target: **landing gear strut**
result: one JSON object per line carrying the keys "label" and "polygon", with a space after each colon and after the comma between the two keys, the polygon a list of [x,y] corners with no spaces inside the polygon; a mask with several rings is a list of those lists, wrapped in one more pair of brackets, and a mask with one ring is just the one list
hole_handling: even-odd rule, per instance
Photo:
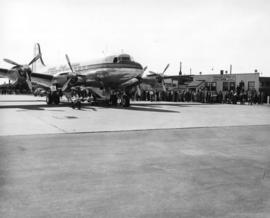
{"label": "landing gear strut", "polygon": [[52,92],[51,94],[51,92],[47,94],[46,98],[46,102],[48,105],[52,104],[56,104],[57,106],[60,102],[60,97],[57,92]]}
{"label": "landing gear strut", "polygon": [[118,99],[116,94],[112,94],[110,97],[110,102],[112,106],[117,106],[117,101]]}
{"label": "landing gear strut", "polygon": [[128,95],[124,94],[121,99],[121,105],[124,107],[129,107],[130,105],[130,99]]}

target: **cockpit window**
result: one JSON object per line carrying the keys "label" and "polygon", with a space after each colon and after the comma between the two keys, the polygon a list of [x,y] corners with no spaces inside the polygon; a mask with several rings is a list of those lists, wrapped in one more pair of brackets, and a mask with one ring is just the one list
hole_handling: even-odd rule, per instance
{"label": "cockpit window", "polygon": [[121,62],[130,62],[131,60],[130,56],[128,55],[121,55],[118,57],[120,63]]}
{"label": "cockpit window", "polygon": [[128,57],[122,57],[121,56],[120,61],[130,61],[130,58]]}
{"label": "cockpit window", "polygon": [[120,55],[112,57],[110,58],[113,58],[109,60],[112,61],[114,63],[127,63],[134,62],[133,58],[129,55],[127,54],[120,54]]}
{"label": "cockpit window", "polygon": [[113,63],[117,63],[118,62],[118,58],[116,56],[113,60]]}

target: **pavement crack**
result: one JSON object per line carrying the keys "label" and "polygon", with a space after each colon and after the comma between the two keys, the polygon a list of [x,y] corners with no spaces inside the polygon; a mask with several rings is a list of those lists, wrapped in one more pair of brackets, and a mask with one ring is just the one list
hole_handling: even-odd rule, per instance
{"label": "pavement crack", "polygon": [[47,120],[43,119],[39,116],[35,116],[37,119],[45,123],[50,126],[59,130],[63,133],[67,133],[69,132],[61,128],[56,125],[46,121]]}

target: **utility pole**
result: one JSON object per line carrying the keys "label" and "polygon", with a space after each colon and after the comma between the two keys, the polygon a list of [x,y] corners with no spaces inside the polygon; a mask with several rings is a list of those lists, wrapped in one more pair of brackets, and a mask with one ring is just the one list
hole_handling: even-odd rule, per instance
{"label": "utility pole", "polygon": [[179,74],[181,77],[182,73],[182,62],[180,60],[180,69]]}
{"label": "utility pole", "polygon": [[192,73],[192,68],[190,68],[190,76]]}
{"label": "utility pole", "polygon": [[230,74],[232,74],[232,65],[230,63]]}
{"label": "utility pole", "polygon": [[180,69],[178,79],[178,89],[179,91],[179,86],[181,79],[180,78],[182,74],[182,63],[180,60]]}

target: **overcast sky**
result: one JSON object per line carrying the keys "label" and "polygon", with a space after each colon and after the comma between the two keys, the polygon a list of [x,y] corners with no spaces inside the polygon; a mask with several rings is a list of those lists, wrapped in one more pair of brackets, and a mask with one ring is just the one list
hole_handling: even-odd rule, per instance
{"label": "overcast sky", "polygon": [[27,63],[32,59],[34,42],[40,42],[44,60],[49,65],[65,64],[65,53],[68,53],[72,62],[91,60],[106,55],[123,52],[131,54],[135,60],[155,71],[162,71],[168,62],[171,66],[166,73],[176,75],[179,71],[179,62],[183,61],[183,72],[189,75],[189,69],[192,68],[192,73],[217,73],[220,69],[229,70],[229,65],[233,64],[233,73],[250,73],[257,69],[265,76],[270,76],[270,63],[269,59],[270,47],[270,0],[147,0],[45,0],[41,1],[33,0],[0,0],[0,67],[7,67],[11,66],[2,61],[3,58],[9,58],[20,63]]}

